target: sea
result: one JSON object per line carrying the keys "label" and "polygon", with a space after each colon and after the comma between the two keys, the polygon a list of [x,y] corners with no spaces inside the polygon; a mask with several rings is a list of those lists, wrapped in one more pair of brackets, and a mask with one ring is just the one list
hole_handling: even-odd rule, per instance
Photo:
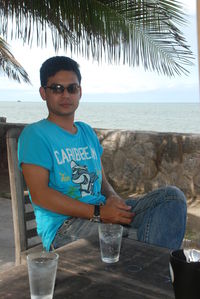
{"label": "sea", "polygon": [[[200,133],[200,103],[115,103],[111,102],[107,103],[101,102],[81,102],[76,114],[76,120],[86,122],[94,128],[111,129],[115,129],[143,131],[169,132],[188,133]],[[25,102],[21,101],[17,102],[5,101],[0,101],[0,117],[6,117],[6,123],[24,123],[26,124],[34,122],[47,117],[47,110],[45,102]]]}

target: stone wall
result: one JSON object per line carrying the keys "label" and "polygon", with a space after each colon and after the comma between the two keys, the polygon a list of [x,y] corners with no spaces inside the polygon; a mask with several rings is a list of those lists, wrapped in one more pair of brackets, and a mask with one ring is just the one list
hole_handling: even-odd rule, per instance
{"label": "stone wall", "polygon": [[[145,193],[160,186],[170,184],[175,185],[182,189],[186,194],[188,198],[196,199],[200,199],[200,134],[188,134],[166,133],[119,130],[113,130],[97,129],[96,131],[104,150],[102,159],[107,177],[111,184],[121,193],[126,194],[136,194]],[[5,135],[7,130],[11,127],[24,126],[23,124],[14,124],[2,123],[0,126],[0,170],[7,168],[7,159]]]}
{"label": "stone wall", "polygon": [[136,194],[145,193],[161,186],[170,184],[175,185],[182,189],[188,197],[193,199],[200,198],[200,134],[187,134],[165,133],[134,131],[110,130],[97,130],[99,138],[104,148],[103,161],[105,171],[109,180],[115,188],[126,194]]}

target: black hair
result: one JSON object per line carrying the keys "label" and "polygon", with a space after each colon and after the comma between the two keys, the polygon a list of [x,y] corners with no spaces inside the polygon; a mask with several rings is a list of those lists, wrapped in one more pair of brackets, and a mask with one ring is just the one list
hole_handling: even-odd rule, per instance
{"label": "black hair", "polygon": [[58,72],[63,70],[70,71],[74,71],[77,76],[80,85],[81,81],[81,74],[80,72],[78,63],[72,59],[68,57],[62,56],[56,56],[48,59],[43,63],[40,69],[40,76],[41,86],[43,86],[43,87],[47,85],[48,78],[55,75]]}

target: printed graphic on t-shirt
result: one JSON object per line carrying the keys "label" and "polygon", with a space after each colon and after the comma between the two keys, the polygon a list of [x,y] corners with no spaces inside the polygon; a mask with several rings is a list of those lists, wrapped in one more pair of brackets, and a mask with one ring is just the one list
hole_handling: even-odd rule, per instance
{"label": "printed graphic on t-shirt", "polygon": [[91,159],[97,160],[97,156],[94,148],[87,146],[86,147],[72,148],[63,148],[59,150],[55,150],[54,153],[56,159],[58,164],[60,165],[62,164],[71,162],[72,160],[77,162],[78,161],[90,160]]}
{"label": "printed graphic on t-shirt", "polygon": [[71,161],[70,165],[72,170],[72,182],[79,185],[79,189],[82,197],[90,195],[93,195],[94,183],[98,178],[98,177],[94,172],[90,173],[89,172],[87,166],[82,166],[78,164],[74,161]]}
{"label": "printed graphic on t-shirt", "polygon": [[[54,150],[54,155],[56,159],[56,162],[60,169],[59,174],[61,183],[66,183],[68,184],[67,188],[67,192],[68,196],[79,199],[87,196],[92,195],[98,196],[100,191],[100,186],[101,182],[99,180],[101,177],[101,173],[100,169],[95,167],[96,163],[95,161],[99,160],[98,159],[96,152],[94,148],[90,146],[83,147],[62,148]],[[68,169],[69,165],[71,170]],[[92,168],[92,171],[88,170]]]}

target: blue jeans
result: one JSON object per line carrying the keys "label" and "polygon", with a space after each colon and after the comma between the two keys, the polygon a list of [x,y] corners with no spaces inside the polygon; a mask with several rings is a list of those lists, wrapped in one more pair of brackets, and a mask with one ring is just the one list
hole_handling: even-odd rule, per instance
{"label": "blue jeans", "polygon": [[[124,235],[131,238],[144,242],[171,249],[176,249],[180,248],[185,233],[187,209],[186,199],[182,191],[176,187],[172,186],[167,186],[148,193],[148,194],[137,199],[130,199],[126,200],[127,205],[132,206],[132,211],[135,212],[135,216],[130,226],[124,226]],[[60,227],[52,244],[52,248],[57,248],[73,241],[79,238],[87,237],[98,233],[98,223],[94,223],[84,219],[76,218],[72,218],[68,220]]]}
{"label": "blue jeans", "polygon": [[136,214],[133,221],[131,225],[132,228],[137,229],[137,236],[138,240],[144,242],[164,247],[171,249],[176,249],[180,248],[185,233],[187,212],[187,208],[186,199],[182,191],[176,187],[172,186],[168,186],[156,190],[149,193],[143,197],[137,200],[127,200],[126,203],[132,206],[132,209]]}

